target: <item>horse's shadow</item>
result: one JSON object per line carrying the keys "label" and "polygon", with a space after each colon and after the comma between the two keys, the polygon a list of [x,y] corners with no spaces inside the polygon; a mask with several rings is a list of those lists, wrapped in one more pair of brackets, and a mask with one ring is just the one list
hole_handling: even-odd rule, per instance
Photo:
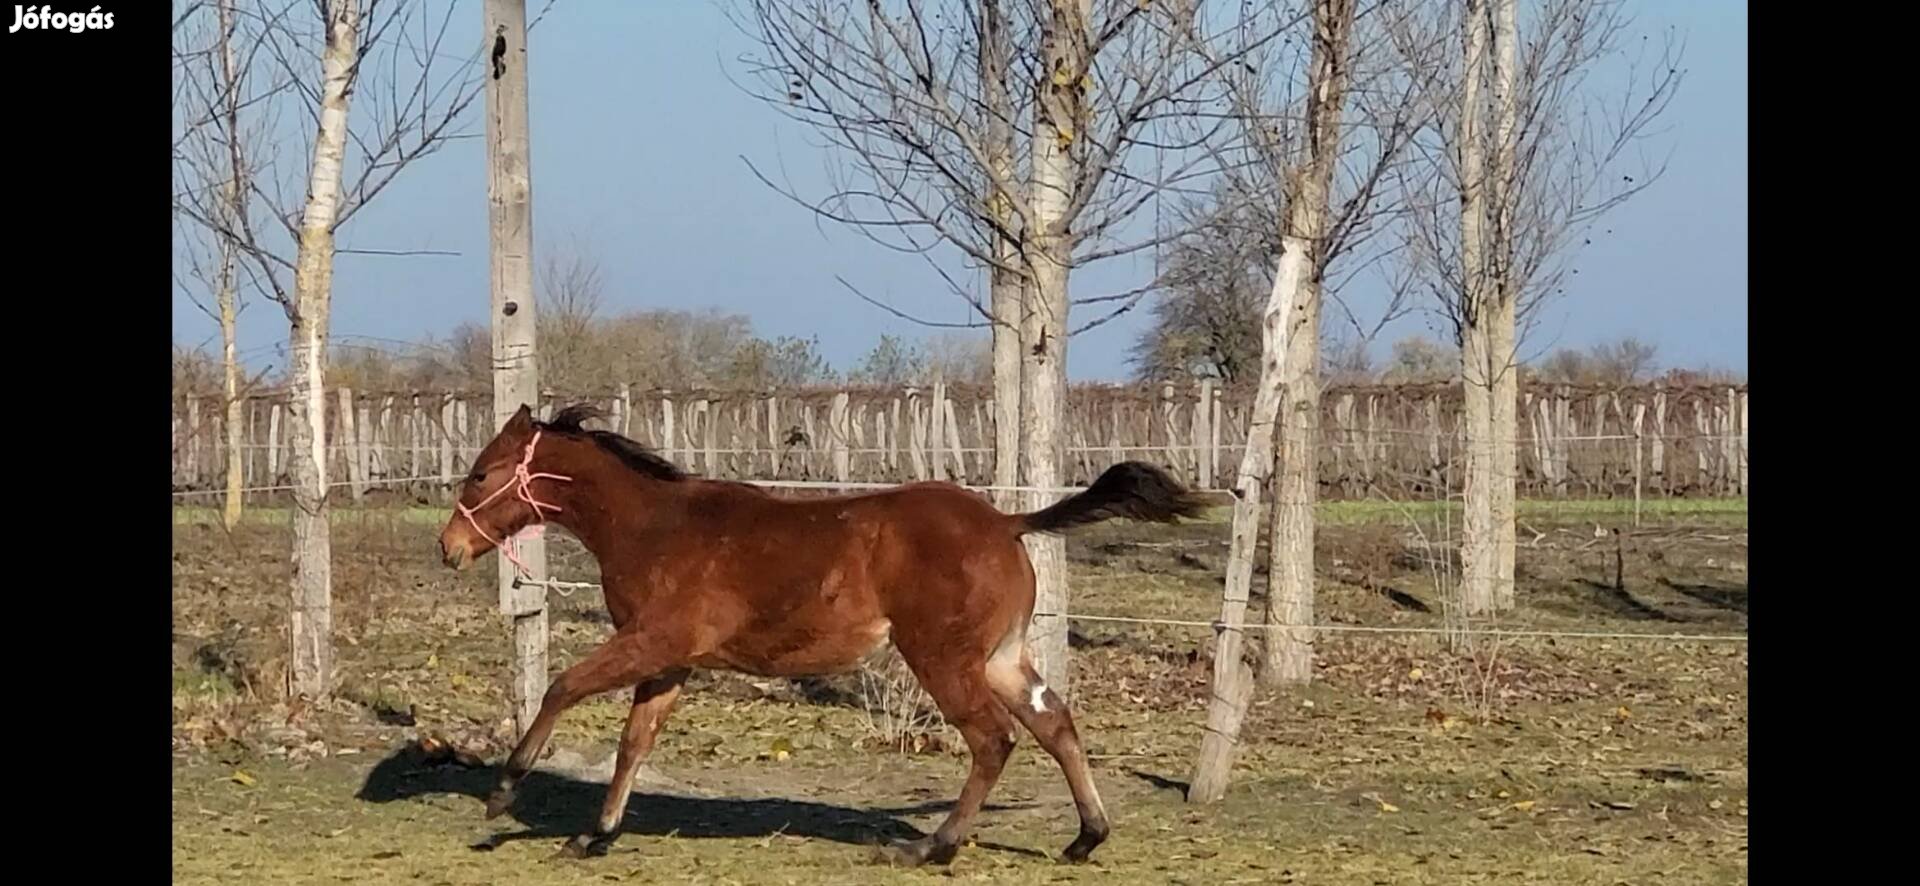
{"label": "horse's shadow", "polygon": [[[941,813],[951,808],[952,801],[863,809],[786,798],[704,798],[642,792],[635,789],[620,827],[622,836],[675,836],[683,838],[756,838],[780,834],[866,847],[919,838],[923,833],[900,817]],[[507,814],[525,827],[522,831],[495,834],[471,847],[483,851],[521,840],[566,839],[591,830],[605,796],[606,785],[535,769],[524,778],[516,792],[517,800]],[[450,763],[426,761],[411,747],[385,757],[370,771],[356,798],[367,802],[386,803],[433,795],[460,795],[474,798],[473,817],[479,823],[483,800],[497,782],[495,767],[469,768]],[[980,848],[1044,857],[1038,850],[982,842]],[[988,804],[983,811],[1032,808],[1031,803],[1017,806]]]}

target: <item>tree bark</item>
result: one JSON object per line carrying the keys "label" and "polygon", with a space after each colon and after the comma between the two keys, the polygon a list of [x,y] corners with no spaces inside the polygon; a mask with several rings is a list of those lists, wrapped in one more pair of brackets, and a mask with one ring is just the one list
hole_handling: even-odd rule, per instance
{"label": "tree bark", "polygon": [[293,575],[290,627],[290,693],[321,699],[330,691],[333,667],[330,554],[325,447],[325,366],[335,241],[333,228],[338,220],[351,88],[354,77],[361,17],[358,0],[340,0],[329,7],[321,65],[320,110],[296,259],[294,305],[290,315],[290,358],[293,365],[289,458],[293,490]]}
{"label": "tree bark", "polygon": [[[1318,359],[1319,286],[1306,282],[1297,294],[1287,340],[1289,378],[1283,389],[1279,414],[1279,435],[1269,555],[1268,591],[1263,616],[1267,626],[1312,624],[1315,604],[1315,545],[1320,381],[1314,368]],[[1269,686],[1304,685],[1312,680],[1313,636],[1311,629],[1270,627],[1265,633],[1260,680]]]}
{"label": "tree bark", "polygon": [[[1084,131],[1091,14],[1090,0],[1049,0],[1049,17],[1042,36],[1043,78],[1035,108],[1031,205],[1037,230],[1028,232],[1023,245],[1033,284],[1022,325],[1021,348],[1025,394],[1022,403],[1025,483],[1046,491],[1061,485],[1060,467],[1064,454],[1068,287],[1073,239],[1067,228],[1067,216],[1080,172],[1072,144]],[[1068,696],[1068,594],[1064,540],[1057,535],[1037,534],[1024,537],[1036,576],[1036,617],[1029,640],[1042,679],[1063,697]],[[1058,496],[1053,492],[1029,492],[1029,511],[1045,507]]]}
{"label": "tree bark", "polygon": [[1492,422],[1495,342],[1492,335],[1494,320],[1488,304],[1486,223],[1486,165],[1481,130],[1482,119],[1481,76],[1485,64],[1489,25],[1485,0],[1467,0],[1463,20],[1465,60],[1460,121],[1456,135],[1461,215],[1462,314],[1460,324],[1466,454],[1465,491],[1461,557],[1460,608],[1468,616],[1489,613],[1495,606],[1494,577],[1498,571],[1494,509],[1494,428]]}
{"label": "tree bark", "polygon": [[[1338,159],[1348,75],[1348,50],[1355,11],[1355,0],[1319,0],[1315,7],[1315,32],[1305,113],[1308,139],[1305,154],[1294,173],[1284,230],[1286,240],[1306,244],[1309,269],[1289,297],[1293,302],[1292,319],[1285,337],[1287,374],[1280,414],[1283,418],[1269,565],[1269,589],[1264,616],[1268,625],[1311,625],[1315,600],[1315,514],[1320,383],[1318,362],[1319,326],[1331,184]],[[1272,685],[1302,685],[1311,681],[1314,637],[1310,627],[1269,627],[1265,635],[1262,681]]]}
{"label": "tree bark", "polygon": [[[992,316],[992,364],[994,399],[994,455],[993,484],[1001,488],[991,497],[1002,510],[1011,511],[1019,507],[1022,496],[1008,488],[1018,485],[1020,478],[1020,445],[1022,437],[1021,331],[1025,292],[1021,275],[1006,267],[989,267],[990,302],[988,311]],[[1007,78],[1011,47],[1001,0],[983,0],[980,71],[987,110],[986,143],[987,161],[999,182],[1011,181],[1015,173],[1012,107]],[[1010,234],[1014,219],[1010,198],[997,185],[990,188],[990,214],[1000,230],[991,237],[994,258],[1007,265],[1018,264],[1020,245]]]}
{"label": "tree bark", "polygon": [[[235,275],[236,247],[230,236],[215,236],[217,253],[216,298],[221,337],[227,461],[223,523],[229,531],[239,523],[243,508],[242,493],[245,458],[237,356],[237,288]],[[240,100],[235,49],[233,42],[235,27],[232,0],[220,0],[217,6],[218,41],[224,98],[222,111],[225,121],[228,175],[222,185],[218,212],[226,231],[238,230],[242,205],[244,166],[242,159],[238,115]]]}
{"label": "tree bark", "polygon": [[1490,429],[1491,445],[1493,553],[1492,600],[1495,611],[1508,611],[1515,607],[1516,503],[1518,424],[1518,382],[1516,312],[1519,284],[1513,267],[1517,252],[1513,227],[1518,186],[1515,135],[1517,124],[1517,26],[1515,0],[1493,0],[1492,40],[1493,52],[1494,157],[1487,199],[1494,211],[1495,275],[1489,294],[1494,299],[1489,340],[1492,370]]}

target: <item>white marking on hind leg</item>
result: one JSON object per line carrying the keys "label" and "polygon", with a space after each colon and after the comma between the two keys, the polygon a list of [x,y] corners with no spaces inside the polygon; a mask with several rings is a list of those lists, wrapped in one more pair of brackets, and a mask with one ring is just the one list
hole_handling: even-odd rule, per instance
{"label": "white marking on hind leg", "polygon": [[1048,709],[1043,698],[1048,689],[1044,683],[1035,683],[1031,689],[1030,706],[1035,713],[1045,713]]}

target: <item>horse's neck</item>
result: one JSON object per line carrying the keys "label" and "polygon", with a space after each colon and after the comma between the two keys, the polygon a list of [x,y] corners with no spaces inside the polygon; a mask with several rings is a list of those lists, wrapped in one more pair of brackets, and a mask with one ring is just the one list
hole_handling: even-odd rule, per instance
{"label": "horse's neck", "polygon": [[551,519],[579,538],[597,556],[637,534],[649,533],[684,509],[685,490],[678,488],[686,484],[657,479],[641,474],[590,443],[581,442],[578,456],[566,459],[571,479],[562,484],[561,499],[562,511]]}

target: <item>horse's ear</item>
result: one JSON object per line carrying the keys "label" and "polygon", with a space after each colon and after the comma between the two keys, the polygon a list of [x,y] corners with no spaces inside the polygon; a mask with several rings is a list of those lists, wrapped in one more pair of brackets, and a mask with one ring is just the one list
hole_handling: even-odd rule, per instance
{"label": "horse's ear", "polygon": [[510,418],[502,430],[519,432],[526,431],[531,431],[533,422],[531,409],[528,405],[523,403]]}

